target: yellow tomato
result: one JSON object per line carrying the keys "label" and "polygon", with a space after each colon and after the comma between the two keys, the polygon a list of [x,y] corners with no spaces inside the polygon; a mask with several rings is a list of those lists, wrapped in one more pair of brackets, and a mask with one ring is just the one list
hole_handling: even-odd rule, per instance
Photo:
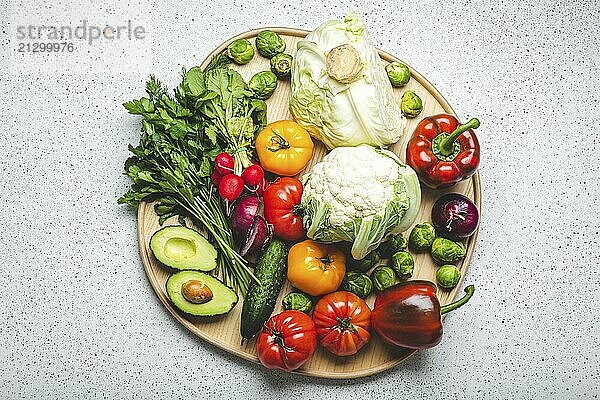
{"label": "yellow tomato", "polygon": [[268,124],[258,135],[255,142],[256,152],[260,161],[261,166],[266,170],[282,176],[293,176],[297,174],[305,167],[312,156],[314,145],[309,133],[294,121],[286,120],[282,120]]}
{"label": "yellow tomato", "polygon": [[287,276],[292,286],[312,296],[319,296],[336,291],[340,285],[346,272],[346,258],[344,254],[333,246],[320,244],[311,240],[306,240],[292,246],[288,255],[288,269]]}

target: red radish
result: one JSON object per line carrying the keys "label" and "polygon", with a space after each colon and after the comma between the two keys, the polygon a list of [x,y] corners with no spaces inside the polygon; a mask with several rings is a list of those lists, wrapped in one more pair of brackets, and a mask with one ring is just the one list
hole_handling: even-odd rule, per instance
{"label": "red radish", "polygon": [[258,186],[256,190],[256,194],[259,196],[263,196],[266,190],[269,186],[270,185],[266,178],[263,178],[262,184]]}
{"label": "red radish", "polygon": [[221,181],[222,177],[222,176],[216,169],[210,174],[211,180],[213,185],[218,187]]}
{"label": "red radish", "polygon": [[224,176],[223,176],[219,184],[219,192],[220,196],[228,201],[234,201],[240,196],[243,191],[244,187],[244,181],[240,176],[230,173]]}
{"label": "red radish", "polygon": [[232,156],[227,153],[223,152],[217,155],[215,159],[215,168],[221,175],[225,176],[225,175],[233,173],[234,169],[234,160]]}
{"label": "red radish", "polygon": [[249,186],[254,187],[259,185],[263,182],[264,176],[264,171],[260,165],[254,164],[245,169],[242,173],[242,177],[245,183]]}

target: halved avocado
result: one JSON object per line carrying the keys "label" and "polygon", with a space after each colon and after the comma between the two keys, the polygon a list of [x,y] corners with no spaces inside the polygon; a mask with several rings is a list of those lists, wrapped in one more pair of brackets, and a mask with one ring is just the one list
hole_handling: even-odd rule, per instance
{"label": "halved avocado", "polygon": [[183,226],[167,226],[156,232],[152,237],[150,241],[150,247],[155,257],[162,263],[167,266],[180,270],[191,270],[210,271],[216,267],[217,250],[202,236],[198,232]]}
{"label": "halved avocado", "polygon": [[196,316],[211,316],[228,313],[236,304],[239,298],[236,293],[219,280],[214,277],[204,273],[195,271],[180,271],[170,276],[166,283],[166,289],[168,296],[175,307],[188,314]]}

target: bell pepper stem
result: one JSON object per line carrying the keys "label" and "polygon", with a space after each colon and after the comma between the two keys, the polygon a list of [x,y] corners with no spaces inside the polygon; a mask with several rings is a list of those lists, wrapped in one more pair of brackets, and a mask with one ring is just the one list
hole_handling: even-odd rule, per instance
{"label": "bell pepper stem", "polygon": [[451,133],[446,137],[441,140],[439,144],[439,153],[445,156],[449,156],[453,153],[454,149],[454,143],[459,136],[466,131],[470,129],[475,129],[479,127],[480,123],[477,118],[473,118],[466,123],[461,125],[460,125]]}
{"label": "bell pepper stem", "polygon": [[472,296],[476,288],[472,285],[470,285],[465,288],[465,292],[466,294],[460,299],[454,302],[441,307],[440,311],[442,315],[454,310],[458,308],[467,303]]}

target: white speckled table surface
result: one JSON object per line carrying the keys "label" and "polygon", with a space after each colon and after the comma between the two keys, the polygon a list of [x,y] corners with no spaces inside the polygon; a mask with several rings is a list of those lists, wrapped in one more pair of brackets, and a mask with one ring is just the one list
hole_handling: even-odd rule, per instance
{"label": "white speckled table surface", "polygon": [[[118,1],[46,4],[2,0],[0,4],[0,91],[3,105],[0,138],[1,153],[0,250],[2,285],[0,293],[0,398],[214,398],[379,398],[562,399],[599,397],[600,255],[600,132],[598,126],[600,111],[600,4],[596,1],[506,1],[387,2],[376,6],[356,1],[238,1],[184,2]],[[483,216],[476,252],[466,280],[479,288],[471,303],[445,320],[446,336],[439,347],[421,352],[393,370],[371,377],[349,381],[329,381],[269,371],[208,346],[181,327],[158,302],[145,276],[138,253],[134,211],[115,202],[131,182],[121,174],[127,144],[137,142],[138,122],[121,108],[121,102],[140,95],[147,73],[154,72],[171,86],[177,83],[181,65],[198,64],[217,44],[239,32],[260,26],[289,26],[310,29],[329,18],[340,18],[350,8],[364,15],[377,46],[408,61],[445,95],[463,119],[476,115],[481,119]],[[17,26],[78,25],[85,19],[89,24],[140,25],[146,30],[144,40],[77,41],[74,52],[59,54],[18,53],[19,40]]]}

